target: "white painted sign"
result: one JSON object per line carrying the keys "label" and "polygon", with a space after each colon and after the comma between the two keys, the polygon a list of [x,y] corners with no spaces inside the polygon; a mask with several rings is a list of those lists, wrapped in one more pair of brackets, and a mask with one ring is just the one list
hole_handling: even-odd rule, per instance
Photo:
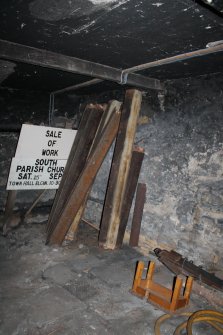
{"label": "white painted sign", "polygon": [[7,185],[7,190],[14,190],[21,189],[19,190],[38,189],[57,189],[59,186],[66,164],[67,160],[60,160],[47,158],[43,158],[33,159],[35,158],[27,159],[21,159],[13,158],[12,160],[10,172]]}
{"label": "white painted sign", "polygon": [[23,190],[28,189],[57,189],[61,180],[66,163],[77,131],[75,130],[57,128],[24,124],[22,127],[17,147],[15,156],[12,160],[7,186],[7,190],[14,190],[19,189]]}
{"label": "white painted sign", "polygon": [[67,159],[69,155],[75,136],[77,131],[76,130],[56,128],[52,127],[39,126],[24,124],[23,123],[17,147],[15,157],[18,158],[38,158],[42,157],[44,158],[63,159]]}

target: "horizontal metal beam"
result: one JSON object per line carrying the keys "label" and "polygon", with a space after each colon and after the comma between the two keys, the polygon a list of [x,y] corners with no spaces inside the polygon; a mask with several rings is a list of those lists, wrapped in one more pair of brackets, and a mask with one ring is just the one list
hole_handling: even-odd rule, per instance
{"label": "horizontal metal beam", "polygon": [[[223,41],[219,41],[211,43],[208,44],[206,49],[201,49],[194,51],[181,54],[166,58],[146,63],[125,69],[122,72],[123,75],[144,70],[164,65],[170,64],[189,59],[196,57],[200,57],[206,55],[212,54],[218,52],[222,52],[223,50]],[[57,94],[76,90],[103,82],[103,80],[95,79],[93,79],[76,85],[70,86],[60,90],[51,93]]]}
{"label": "horizontal metal beam", "polygon": [[146,89],[154,89],[158,90],[163,89],[163,87],[159,80],[135,74],[130,74],[127,76],[123,76],[122,70],[108,66],[60,54],[19,44],[3,40],[0,40],[0,58],[25,63],[58,70],[78,74],[85,75],[90,77],[97,78]]}

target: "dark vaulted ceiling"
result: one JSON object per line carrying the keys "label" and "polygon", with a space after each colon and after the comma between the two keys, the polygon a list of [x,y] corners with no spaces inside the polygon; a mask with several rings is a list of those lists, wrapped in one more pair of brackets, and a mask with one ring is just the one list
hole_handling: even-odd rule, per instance
{"label": "dark vaulted ceiling", "polygon": [[[223,29],[222,8],[219,2],[183,0],[49,0],[1,0],[0,25],[0,39],[79,58],[90,61],[122,69],[176,55],[204,48],[210,43],[223,40]],[[0,60],[1,71],[0,76],[1,86],[17,88],[51,91],[82,82],[90,78],[84,76],[22,63],[5,60]],[[223,71],[222,52],[218,52],[207,56],[193,58],[188,60],[145,70],[139,74],[163,80],[195,76]]]}

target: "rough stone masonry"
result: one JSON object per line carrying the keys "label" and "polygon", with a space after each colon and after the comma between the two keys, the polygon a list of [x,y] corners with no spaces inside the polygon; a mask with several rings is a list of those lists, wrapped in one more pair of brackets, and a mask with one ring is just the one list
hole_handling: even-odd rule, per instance
{"label": "rough stone masonry", "polygon": [[165,243],[176,249],[199,264],[204,264],[209,267],[223,264],[222,254],[223,248],[222,238],[223,234],[223,134],[222,130],[223,122],[223,76],[216,76],[212,78],[205,78],[193,80],[181,80],[169,83],[169,89],[164,104],[161,100],[161,110],[156,109],[148,124],[139,126],[136,141],[145,148],[145,157],[140,181],[147,183],[147,199],[144,210],[142,233],[158,243]]}
{"label": "rough stone masonry", "polygon": [[[145,148],[145,155],[139,182],[147,183],[147,198],[144,210],[141,234],[152,240],[157,245],[166,245],[176,250],[194,261],[196,265],[204,264],[207,269],[219,268],[223,263],[222,257],[223,245],[222,241],[223,227],[223,136],[222,128],[223,124],[223,78],[221,74],[210,77],[204,77],[197,79],[178,80],[167,83],[167,94],[157,96],[149,92],[143,100],[140,122],[136,137],[136,144]],[[91,196],[95,198],[103,199],[111,154],[109,154],[107,160],[99,173],[96,184],[93,189]],[[100,221],[100,212],[102,205],[89,202],[86,214],[92,220]]]}

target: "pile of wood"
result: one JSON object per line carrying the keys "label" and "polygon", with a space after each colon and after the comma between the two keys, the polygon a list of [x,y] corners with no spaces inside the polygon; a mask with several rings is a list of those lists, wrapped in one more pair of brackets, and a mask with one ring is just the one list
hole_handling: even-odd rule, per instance
{"label": "pile of wood", "polygon": [[[134,147],[134,140],[139,113],[141,105],[141,91],[131,89],[126,91],[125,99],[123,103],[113,100],[107,105],[89,104],[86,109],[82,117],[78,131],[74,141],[60,185],[56,195],[47,226],[47,243],[60,245],[66,237],[73,238],[81,221],[87,200],[97,173],[109,149],[116,137],[115,146],[103,211],[99,234],[99,245],[105,248],[113,249],[122,245],[129,214],[136,188],[144,153],[142,148]],[[141,189],[138,203],[136,198],[136,220],[141,221],[139,219],[142,214],[143,206],[139,206],[145,196],[145,184],[142,188],[139,184],[138,190]],[[137,236],[133,236],[133,246],[137,241]],[[140,233],[137,227],[136,235]]]}

